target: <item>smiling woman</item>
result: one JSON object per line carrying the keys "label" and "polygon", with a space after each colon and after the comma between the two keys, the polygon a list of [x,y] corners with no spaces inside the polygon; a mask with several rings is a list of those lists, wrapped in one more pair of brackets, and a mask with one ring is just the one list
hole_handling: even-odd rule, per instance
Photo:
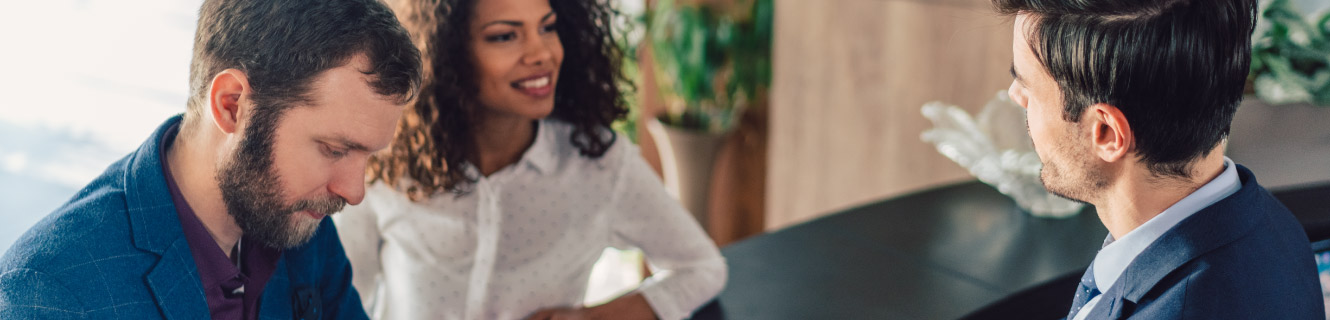
{"label": "smiling woman", "polygon": [[[521,11],[511,11],[499,6],[482,8],[500,15],[481,21],[471,14],[477,10],[477,1],[449,1],[436,5],[429,2],[398,0],[393,2],[399,15],[422,50],[425,67],[431,74],[424,80],[425,92],[435,92],[434,96],[418,100],[404,116],[397,141],[388,155],[371,159],[371,175],[391,185],[398,185],[401,178],[409,178],[412,182],[400,184],[412,199],[421,199],[439,191],[464,191],[467,183],[475,180],[457,169],[477,147],[479,118],[501,119],[519,115],[531,118],[551,116],[575,126],[571,141],[584,154],[599,158],[617,137],[601,135],[602,129],[626,113],[619,84],[627,81],[619,69],[623,55],[611,36],[609,24],[614,13],[604,1],[554,1],[534,9],[516,6]],[[486,129],[490,132],[505,133],[510,128],[500,125]],[[446,41],[442,39],[467,39],[463,41]],[[576,59],[563,60],[565,55]]]}
{"label": "smiling woman", "polygon": [[[405,0],[394,3],[396,14],[411,33],[426,62],[425,95],[409,106],[390,151],[371,158],[371,180],[364,203],[333,216],[355,271],[354,281],[371,313],[382,319],[500,319],[578,316],[624,319],[682,319],[719,292],[727,275],[723,258],[692,216],[668,193],[632,143],[610,130],[611,123],[625,114],[620,85],[625,79],[619,68],[623,55],[612,36],[613,2],[605,0]],[[583,304],[596,261],[609,248],[640,248],[657,272],[647,280],[631,283],[636,289],[597,307]]]}

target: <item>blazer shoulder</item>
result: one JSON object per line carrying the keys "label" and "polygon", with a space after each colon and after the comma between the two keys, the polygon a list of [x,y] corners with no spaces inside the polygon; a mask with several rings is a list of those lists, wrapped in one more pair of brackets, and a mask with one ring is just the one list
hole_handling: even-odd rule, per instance
{"label": "blazer shoulder", "polygon": [[1239,167],[1244,186],[1238,192],[1200,211],[1177,225],[1138,256],[1122,277],[1129,283],[1139,283],[1123,296],[1138,312],[1132,314],[1146,318],[1210,319],[1243,319],[1266,318],[1293,319],[1325,318],[1308,315],[1324,311],[1310,245],[1302,229],[1290,212],[1253,179],[1250,173]]}
{"label": "blazer shoulder", "polygon": [[1286,271],[1276,268],[1263,269],[1259,268],[1228,267],[1214,261],[1200,260],[1171,276],[1173,281],[1165,280],[1166,285],[1156,289],[1160,294],[1149,299],[1139,306],[1142,310],[1132,315],[1147,318],[1202,319],[1302,319],[1314,320],[1325,319],[1323,302],[1315,279],[1277,274]]}
{"label": "blazer shoulder", "polygon": [[118,255],[133,249],[130,227],[123,184],[117,181],[121,175],[117,164],[81,190],[63,205],[42,219],[27,231],[14,243],[0,260],[0,272],[21,269],[27,269],[45,272],[54,272],[82,264],[106,255]]}
{"label": "blazer shoulder", "polygon": [[1300,235],[1301,230],[1288,226],[1275,215],[1243,236],[1203,254],[1174,270],[1151,290],[1155,294],[1147,294],[1146,303],[1160,304],[1154,310],[1172,309],[1182,319],[1324,319],[1324,308],[1312,254],[1305,237],[1289,236],[1290,233]]}
{"label": "blazer shoulder", "polygon": [[7,270],[0,274],[0,319],[84,319],[88,316],[86,308],[69,287],[57,277],[41,271],[32,269],[21,268]]}

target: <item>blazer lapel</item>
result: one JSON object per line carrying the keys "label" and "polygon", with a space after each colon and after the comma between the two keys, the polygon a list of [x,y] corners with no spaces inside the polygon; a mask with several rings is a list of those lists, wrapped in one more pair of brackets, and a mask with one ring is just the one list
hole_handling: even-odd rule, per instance
{"label": "blazer lapel", "polygon": [[1086,319],[1122,319],[1127,317],[1131,314],[1129,309],[1124,315],[1124,306],[1133,305],[1133,303],[1123,298],[1124,283],[1120,280],[1100,295],[1099,301],[1092,309],[1085,311],[1089,313]]}
{"label": "blazer lapel", "polygon": [[132,154],[127,162],[124,177],[126,209],[128,213],[134,244],[137,248],[160,254],[176,241],[183,241],[183,232],[163,171],[161,155],[163,151],[161,142],[165,136],[171,127],[180,123],[182,117],[178,115],[169,119],[163,124]]}
{"label": "blazer lapel", "polygon": [[145,281],[165,319],[208,319],[210,315],[200,277],[167,185],[161,164],[162,142],[166,135],[170,128],[180,123],[182,117],[178,115],[166,120],[131,156],[124,175],[126,205],[134,243],[137,248],[159,254],[160,258],[155,266],[145,276]]}
{"label": "blazer lapel", "polygon": [[1111,299],[1104,300],[1095,308],[1087,319],[1125,319],[1131,316],[1134,310],[1134,303],[1122,297],[1115,297]]}
{"label": "blazer lapel", "polygon": [[181,237],[166,248],[157,264],[146,276],[146,282],[156,301],[165,319],[206,319],[211,316],[192,254],[185,239]]}

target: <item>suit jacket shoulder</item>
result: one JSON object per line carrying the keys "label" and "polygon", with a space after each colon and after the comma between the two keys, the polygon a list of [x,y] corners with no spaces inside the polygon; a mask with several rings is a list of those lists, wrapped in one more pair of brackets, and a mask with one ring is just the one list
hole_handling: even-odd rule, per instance
{"label": "suit jacket shoulder", "polygon": [[[205,319],[210,315],[200,277],[162,171],[159,143],[182,118],[178,115],[165,122],[139,149],[115,163],[63,206],[46,217],[22,236],[0,260],[0,319],[59,318],[64,319]],[[325,218],[311,242],[285,251],[278,261],[278,268],[265,286],[259,317],[263,319],[293,319],[292,314],[317,315],[305,318],[367,319],[350,281],[350,267],[331,220]]]}
{"label": "suit jacket shoulder", "polygon": [[108,293],[95,290],[103,286],[85,286],[80,284],[89,282],[88,275],[96,275],[99,262],[109,262],[107,252],[95,244],[119,234],[108,217],[116,213],[105,208],[117,208],[116,189],[110,186],[90,186],[81,190],[79,196],[39,222],[16,241],[0,261],[0,318],[42,318],[85,319],[95,303],[86,302],[91,296],[110,297]]}
{"label": "suit jacket shoulder", "polygon": [[1107,302],[1097,305],[1090,318],[1199,319],[1326,319],[1310,244],[1301,226],[1290,212],[1259,184],[1246,168],[1238,166],[1242,187],[1234,194],[1184,220],[1143,251],[1127,268],[1117,283],[1104,294]]}
{"label": "suit jacket shoulder", "polygon": [[[133,155],[117,162],[60,208],[56,210],[27,231],[0,260],[0,318],[121,318],[160,314],[153,294],[144,287],[145,276],[161,264],[159,254],[135,246],[129,206],[124,181],[127,163],[132,159]],[[197,280],[190,283],[188,276],[197,274],[191,261],[175,261],[174,265],[184,268],[171,284],[174,296],[187,297],[189,292],[203,293]],[[164,247],[180,249],[187,255],[187,244],[183,243],[164,243]],[[175,210],[168,204],[164,210]],[[150,206],[136,209],[148,210]],[[178,220],[173,220],[178,230]]]}

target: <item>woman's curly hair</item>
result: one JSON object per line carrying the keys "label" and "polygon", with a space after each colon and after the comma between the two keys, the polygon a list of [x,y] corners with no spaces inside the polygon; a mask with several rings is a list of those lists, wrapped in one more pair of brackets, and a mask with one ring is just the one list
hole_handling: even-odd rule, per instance
{"label": "woman's curly hair", "polygon": [[[421,52],[424,72],[421,93],[404,111],[393,142],[388,149],[370,158],[368,168],[370,182],[380,181],[407,194],[411,200],[420,201],[440,191],[463,193],[477,178],[460,169],[470,153],[475,152],[474,121],[478,106],[475,70],[470,57],[470,20],[477,0],[397,0],[388,2]],[[620,69],[623,56],[611,28],[617,12],[608,0],[550,0],[550,5],[558,17],[557,29],[566,57],[562,62],[552,116],[575,127],[569,139],[584,157],[600,158],[618,138],[609,128],[612,122],[627,114],[619,85],[629,83]]]}

